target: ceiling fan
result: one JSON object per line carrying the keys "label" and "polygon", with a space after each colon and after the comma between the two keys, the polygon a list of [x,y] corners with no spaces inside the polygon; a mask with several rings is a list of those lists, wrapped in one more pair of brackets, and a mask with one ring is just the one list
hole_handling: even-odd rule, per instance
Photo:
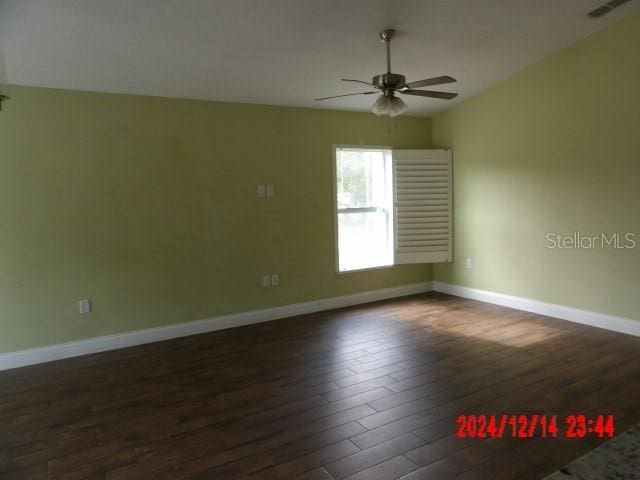
{"label": "ceiling fan", "polygon": [[386,44],[387,73],[374,76],[371,82],[349,79],[340,79],[343,81],[363,84],[378,89],[363,92],[346,94],[314,99],[320,101],[349,96],[374,94],[382,92],[372,107],[372,112],[379,116],[386,115],[394,117],[403,113],[409,108],[395,93],[449,100],[457,97],[457,93],[426,90],[415,90],[417,88],[456,82],[456,79],[446,75],[407,83],[404,75],[391,73],[390,44],[395,31],[391,29],[386,29],[379,33],[380,39]]}

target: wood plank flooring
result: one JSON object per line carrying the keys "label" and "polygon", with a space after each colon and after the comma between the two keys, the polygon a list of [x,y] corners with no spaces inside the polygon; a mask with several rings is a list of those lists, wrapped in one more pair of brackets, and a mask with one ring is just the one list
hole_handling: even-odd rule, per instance
{"label": "wood plank flooring", "polygon": [[303,480],[540,479],[603,441],[595,439],[456,439],[454,418],[461,413],[555,413],[614,414],[617,433],[640,421],[640,339],[532,314],[434,293],[299,317],[4,372],[0,372],[0,479],[298,479]]}

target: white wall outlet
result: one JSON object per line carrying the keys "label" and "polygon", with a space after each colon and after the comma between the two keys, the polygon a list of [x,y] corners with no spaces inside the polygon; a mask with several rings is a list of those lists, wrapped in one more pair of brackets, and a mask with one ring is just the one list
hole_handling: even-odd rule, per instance
{"label": "white wall outlet", "polygon": [[257,196],[260,197],[265,197],[266,195],[266,186],[264,185],[258,185],[257,188]]}
{"label": "white wall outlet", "polygon": [[275,193],[274,186],[272,185],[266,185],[266,196],[269,197],[274,197]]}
{"label": "white wall outlet", "polygon": [[466,269],[472,269],[472,260],[471,258],[467,258],[465,261],[465,265]]}
{"label": "white wall outlet", "polygon": [[262,285],[263,287],[267,287],[271,286],[271,276],[269,275],[263,275],[262,278]]}
{"label": "white wall outlet", "polygon": [[83,299],[78,302],[79,311],[81,314],[90,313],[91,311],[91,300],[89,299]]}
{"label": "white wall outlet", "polygon": [[271,275],[271,285],[274,286],[278,286],[280,283],[279,275],[278,274],[275,274]]}

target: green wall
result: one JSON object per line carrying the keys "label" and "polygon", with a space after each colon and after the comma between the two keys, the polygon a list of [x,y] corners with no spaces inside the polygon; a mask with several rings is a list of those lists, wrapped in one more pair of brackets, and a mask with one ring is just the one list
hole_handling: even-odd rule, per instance
{"label": "green wall", "polygon": [[[510,79],[434,118],[433,141],[435,147],[454,148],[455,263],[435,268],[436,280],[566,305],[640,320],[640,247],[633,250],[551,250],[546,248],[546,232],[597,234],[601,232],[635,232],[640,243],[640,13],[634,15],[551,57]],[[465,269],[464,258],[473,258],[473,269]]]}
{"label": "green wall", "polygon": [[[454,148],[454,264],[435,266],[436,280],[632,318],[640,320],[640,250],[547,250],[546,233],[637,233],[640,242],[640,56],[640,14],[635,14],[442,114],[433,120],[415,118],[381,119],[369,114],[78,92],[11,86],[2,89],[12,97],[0,119],[0,353],[249,310],[431,280],[432,267],[418,265],[338,275],[334,270],[331,144],[370,144],[409,148]],[[260,278],[263,273],[280,273],[280,287],[261,288]],[[275,184],[275,199],[256,198],[256,184]],[[91,297],[94,310],[90,315],[79,315],[76,301]],[[464,268],[464,258],[473,258],[473,269]]]}
{"label": "green wall", "polygon": [[[226,314],[430,280],[432,272],[428,264],[339,275],[334,272],[334,240],[332,186],[332,144],[369,144],[408,148],[429,148],[431,120],[418,118],[380,119],[370,114],[129,96],[9,86],[2,90],[13,98],[0,116],[0,352],[4,352]],[[264,289],[259,283],[263,273],[280,273],[281,286]],[[256,185],[274,183],[277,195],[272,199],[257,199]],[[87,315],[78,314],[77,300],[91,297],[95,311]]]}

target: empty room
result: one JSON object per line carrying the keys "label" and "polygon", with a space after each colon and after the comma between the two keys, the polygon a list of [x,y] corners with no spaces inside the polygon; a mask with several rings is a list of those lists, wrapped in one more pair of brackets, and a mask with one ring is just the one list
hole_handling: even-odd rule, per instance
{"label": "empty room", "polygon": [[640,0],[0,0],[0,480],[421,480],[640,480]]}

